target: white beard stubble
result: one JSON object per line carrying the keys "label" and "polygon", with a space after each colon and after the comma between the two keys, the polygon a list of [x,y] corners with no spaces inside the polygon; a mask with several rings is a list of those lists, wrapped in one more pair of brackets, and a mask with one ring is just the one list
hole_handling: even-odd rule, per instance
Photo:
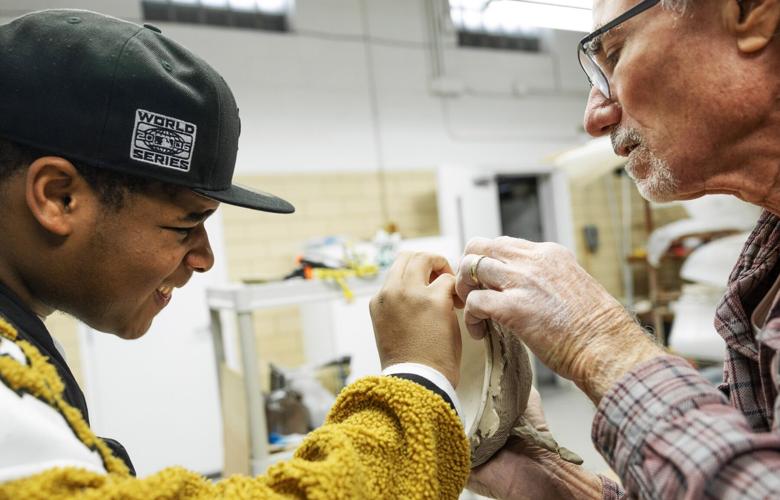
{"label": "white beard stubble", "polygon": [[[635,183],[641,195],[646,199],[656,202],[668,202],[676,199],[677,182],[667,162],[654,154],[646,145],[640,134],[634,129],[618,127],[611,134],[613,149],[617,150],[618,146],[626,144],[630,145],[637,144],[629,155],[625,169],[629,176]],[[638,173],[644,170],[644,177],[638,177]]]}

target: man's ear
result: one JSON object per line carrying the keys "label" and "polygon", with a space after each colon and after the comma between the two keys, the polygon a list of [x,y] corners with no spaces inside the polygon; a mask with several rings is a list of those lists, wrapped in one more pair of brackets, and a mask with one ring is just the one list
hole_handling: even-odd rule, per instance
{"label": "man's ear", "polygon": [[69,236],[73,231],[77,218],[87,214],[81,212],[89,212],[91,203],[94,198],[92,190],[71,162],[63,158],[51,156],[45,156],[37,159],[28,166],[25,187],[25,194],[26,202],[32,215],[44,229],[57,236]]}
{"label": "man's ear", "polygon": [[780,0],[726,0],[726,15],[727,23],[736,37],[737,45],[740,51],[747,53],[757,52],[765,48],[775,35],[778,30],[780,21]]}

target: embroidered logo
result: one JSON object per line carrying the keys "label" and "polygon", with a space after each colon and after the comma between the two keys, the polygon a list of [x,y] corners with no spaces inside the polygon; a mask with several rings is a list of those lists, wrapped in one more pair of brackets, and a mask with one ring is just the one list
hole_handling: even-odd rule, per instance
{"label": "embroidered logo", "polygon": [[196,138],[197,126],[188,122],[149,111],[137,109],[130,154],[132,159],[159,166],[184,171],[189,171]]}

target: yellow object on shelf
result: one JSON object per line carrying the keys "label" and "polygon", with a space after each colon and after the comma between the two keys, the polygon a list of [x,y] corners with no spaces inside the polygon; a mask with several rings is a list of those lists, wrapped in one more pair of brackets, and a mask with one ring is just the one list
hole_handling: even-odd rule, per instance
{"label": "yellow object on shelf", "polygon": [[347,278],[354,277],[364,278],[376,276],[379,272],[379,266],[371,264],[369,265],[359,265],[354,267],[334,269],[324,268],[318,268],[312,269],[312,278],[335,282],[341,289],[345,298],[349,302],[355,297],[347,282]]}

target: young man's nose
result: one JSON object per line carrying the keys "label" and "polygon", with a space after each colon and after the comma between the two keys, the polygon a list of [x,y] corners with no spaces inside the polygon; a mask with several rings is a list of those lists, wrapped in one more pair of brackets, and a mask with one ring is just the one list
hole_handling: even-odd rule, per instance
{"label": "young man's nose", "polygon": [[584,127],[587,133],[594,137],[599,137],[609,133],[613,127],[619,123],[621,119],[621,106],[616,102],[606,98],[596,87],[592,87],[587,102],[584,118]]}
{"label": "young man's nose", "polygon": [[191,269],[196,272],[206,272],[212,268],[214,264],[214,256],[210,244],[207,232],[202,225],[196,232],[195,236],[197,240],[192,248],[185,257],[185,264]]}

